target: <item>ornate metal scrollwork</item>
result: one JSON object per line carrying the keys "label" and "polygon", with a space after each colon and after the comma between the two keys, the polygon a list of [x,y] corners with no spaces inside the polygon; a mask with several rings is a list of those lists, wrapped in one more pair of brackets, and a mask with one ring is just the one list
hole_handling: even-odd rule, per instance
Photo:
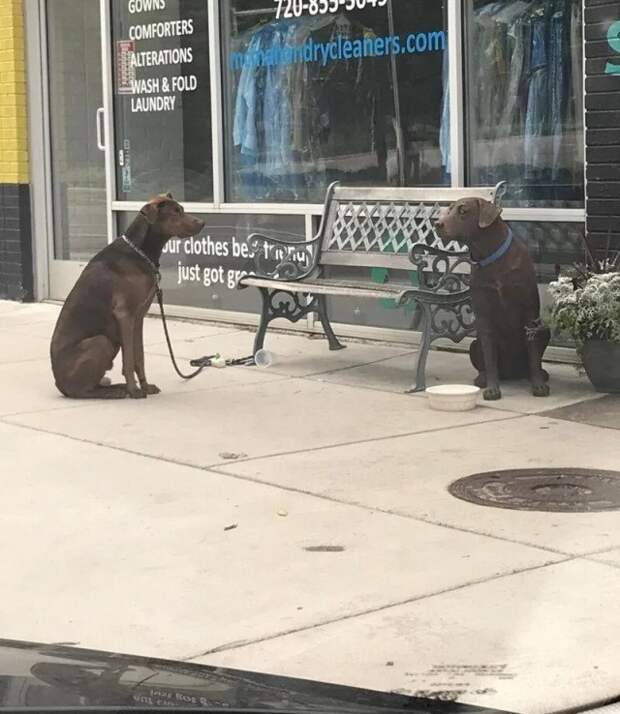
{"label": "ornate metal scrollwork", "polygon": [[426,319],[427,349],[434,340],[445,338],[459,344],[464,338],[475,334],[475,318],[469,293],[472,264],[467,250],[444,250],[421,243],[412,247],[409,256],[413,265],[417,268],[422,296],[419,301],[423,303]]}
{"label": "ornate metal scrollwork", "polygon": [[469,288],[470,284],[471,262],[468,251],[446,251],[421,244],[417,244],[410,250],[410,260],[417,269],[421,287],[436,293],[458,293]]}
{"label": "ornate metal scrollwork", "polygon": [[451,305],[429,305],[427,314],[430,321],[430,330],[432,337],[432,341],[442,338],[447,338],[456,343],[460,342],[466,337],[475,334],[475,318],[471,304],[468,300]]}
{"label": "ornate metal scrollwork", "polygon": [[254,263],[254,274],[261,277],[279,280],[297,281],[309,276],[314,270],[317,262],[318,242],[315,240],[307,242],[284,241],[259,234],[252,234],[247,241]]}
{"label": "ornate metal scrollwork", "polygon": [[294,293],[283,290],[270,290],[268,301],[269,320],[280,318],[284,318],[294,323],[298,321],[317,309],[317,298],[313,295],[302,293]]}

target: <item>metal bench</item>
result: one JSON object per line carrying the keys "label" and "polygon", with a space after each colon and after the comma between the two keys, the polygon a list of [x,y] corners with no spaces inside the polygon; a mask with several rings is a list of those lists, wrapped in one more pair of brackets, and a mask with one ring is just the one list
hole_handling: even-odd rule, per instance
{"label": "metal bench", "polygon": [[[499,202],[505,186],[474,188],[390,188],[346,187],[335,183],[328,188],[318,234],[309,242],[288,241],[256,233],[249,236],[248,241],[255,263],[255,271],[239,279],[238,288],[257,287],[262,295],[262,313],[254,344],[254,354],[262,348],[269,322],[280,317],[295,323],[313,311],[318,314],[331,350],[342,349],[329,321],[326,296],[393,299],[399,307],[414,301],[419,308],[412,328],[421,330],[422,336],[417,362],[415,387],[409,391],[424,391],[427,354],[433,342],[445,337],[456,344],[474,333],[474,318],[470,300],[469,279],[471,264],[467,250],[455,241],[444,245],[434,230],[434,222],[443,207],[461,198],[474,197]],[[380,284],[363,277],[344,280],[327,277],[325,273],[333,266],[364,268],[384,268],[417,273],[417,286],[398,280]]]}

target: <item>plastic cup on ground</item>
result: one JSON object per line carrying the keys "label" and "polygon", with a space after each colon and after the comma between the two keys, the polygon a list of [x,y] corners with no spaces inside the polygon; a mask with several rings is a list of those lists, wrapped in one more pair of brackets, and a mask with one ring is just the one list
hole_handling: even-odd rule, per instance
{"label": "plastic cup on ground", "polygon": [[273,354],[266,350],[260,349],[255,353],[254,358],[255,363],[257,367],[264,368],[268,368],[272,366],[274,362],[274,358]]}

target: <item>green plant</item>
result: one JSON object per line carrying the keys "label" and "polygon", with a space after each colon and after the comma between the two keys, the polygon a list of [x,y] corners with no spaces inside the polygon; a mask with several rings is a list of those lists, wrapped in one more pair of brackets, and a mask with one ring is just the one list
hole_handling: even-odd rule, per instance
{"label": "green plant", "polygon": [[572,336],[580,351],[586,341],[595,339],[620,343],[620,272],[592,272],[586,267],[574,277],[562,277],[548,286],[553,300],[551,315],[552,324],[559,329],[567,332]]}

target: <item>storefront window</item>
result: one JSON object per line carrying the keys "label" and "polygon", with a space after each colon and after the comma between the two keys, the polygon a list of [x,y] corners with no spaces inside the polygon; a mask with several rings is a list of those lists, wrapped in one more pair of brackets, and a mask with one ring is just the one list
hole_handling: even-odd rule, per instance
{"label": "storefront window", "polygon": [[224,131],[228,201],[322,202],[327,184],[336,179],[354,185],[441,185],[449,183],[449,131],[446,15],[444,2],[433,0],[346,0],[318,0],[308,3],[291,0],[270,3],[263,0],[222,0],[225,119]]}
{"label": "storefront window", "polygon": [[213,199],[213,174],[207,14],[207,0],[112,0],[115,115],[117,186],[119,200],[141,200],[157,193],[170,191],[179,201],[208,202]]}
{"label": "storefront window", "polygon": [[492,185],[504,179],[509,183],[506,205],[528,207],[582,208],[584,200],[583,70],[582,49],[582,0],[515,0],[504,2],[469,0],[467,17],[469,137],[468,165],[470,185]]}

